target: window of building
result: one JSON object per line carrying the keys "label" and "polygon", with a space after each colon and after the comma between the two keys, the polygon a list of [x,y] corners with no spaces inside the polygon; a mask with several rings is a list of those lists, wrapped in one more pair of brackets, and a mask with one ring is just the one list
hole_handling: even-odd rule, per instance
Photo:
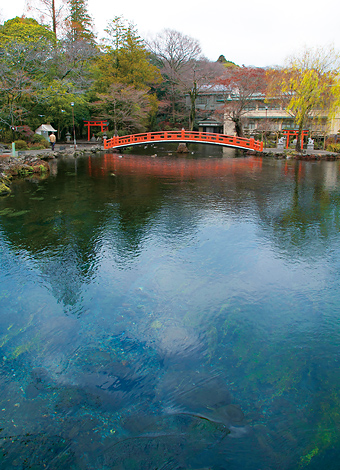
{"label": "window of building", "polygon": [[197,100],[197,104],[207,104],[207,97],[205,96],[198,96]]}
{"label": "window of building", "polygon": [[267,109],[268,110],[280,110],[281,108],[280,104],[278,103],[272,103],[264,104],[266,103],[262,103],[258,105],[258,109],[263,111],[263,110]]}
{"label": "window of building", "polygon": [[268,107],[268,109],[273,110],[280,110],[281,108],[280,104],[278,103],[271,103]]}
{"label": "window of building", "polygon": [[289,122],[284,122],[282,126],[283,129],[295,129],[296,127],[295,123],[293,122],[295,121],[287,121]]}

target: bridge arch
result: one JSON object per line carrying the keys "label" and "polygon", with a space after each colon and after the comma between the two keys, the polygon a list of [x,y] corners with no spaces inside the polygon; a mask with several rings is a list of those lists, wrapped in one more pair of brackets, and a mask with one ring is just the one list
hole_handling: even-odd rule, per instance
{"label": "bridge arch", "polygon": [[250,138],[244,138],[222,134],[181,130],[182,131],[169,131],[149,132],[145,133],[128,135],[119,137],[119,136],[104,140],[104,149],[119,148],[150,143],[169,142],[192,142],[210,144],[230,147],[261,152],[263,149],[263,142]]}

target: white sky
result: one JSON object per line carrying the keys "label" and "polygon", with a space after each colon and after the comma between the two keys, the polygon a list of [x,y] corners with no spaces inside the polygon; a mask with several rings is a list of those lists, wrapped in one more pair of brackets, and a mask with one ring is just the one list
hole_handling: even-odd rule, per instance
{"label": "white sky", "polygon": [[[203,53],[209,60],[216,60],[221,53],[228,59],[238,64],[261,66],[283,65],[285,58],[306,47],[332,45],[340,51],[340,36],[338,27],[340,12],[340,5],[337,0],[286,0],[279,2],[271,0],[242,0],[238,2],[221,0],[208,1],[196,0],[171,0],[162,2],[158,0],[125,0],[125,2],[116,2],[108,0],[88,0],[88,11],[94,20],[96,31],[100,38],[108,20],[120,15],[135,25],[140,36],[144,38],[154,35],[165,28],[174,29],[199,40]],[[4,20],[23,15],[25,0],[4,0],[0,8],[0,17]]]}

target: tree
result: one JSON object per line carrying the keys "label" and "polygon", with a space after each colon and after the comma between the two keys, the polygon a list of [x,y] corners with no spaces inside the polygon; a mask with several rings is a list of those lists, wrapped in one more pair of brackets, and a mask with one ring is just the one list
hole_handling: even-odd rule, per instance
{"label": "tree", "polygon": [[63,22],[65,18],[65,14],[66,8],[65,9],[66,0],[27,0],[27,9],[30,14],[35,13],[39,16],[39,21],[42,22],[47,21],[55,35],[57,38],[57,30],[62,27]]}
{"label": "tree", "polygon": [[110,50],[119,51],[124,45],[126,41],[128,31],[137,37],[138,35],[135,29],[134,25],[128,22],[121,16],[117,16],[108,22],[106,28],[104,29],[106,36],[102,40],[103,44]]}
{"label": "tree", "polygon": [[67,18],[72,39],[75,41],[83,40],[94,43],[95,37],[93,31],[93,21],[87,10],[87,0],[67,0],[69,10],[69,14]]}
{"label": "tree", "polygon": [[[76,125],[78,121],[82,123],[84,119],[90,119],[89,106],[86,100],[84,93],[80,93],[71,81],[55,79],[49,82],[49,86],[42,90],[40,96],[39,105],[36,109],[40,114],[44,115],[45,122],[53,122],[53,126],[57,129],[58,141],[61,137],[62,132],[71,128],[72,124],[72,118],[74,113]],[[74,103],[73,110],[71,105],[72,101]]]}
{"label": "tree", "polygon": [[[148,42],[148,47],[155,57],[156,64],[160,67],[163,76],[170,86],[170,98],[172,106],[172,117],[174,123],[175,121],[177,95],[183,93],[183,87],[181,83],[181,74],[187,69],[191,67],[194,62],[201,58],[201,48],[198,41],[177,31],[166,28],[163,32],[156,36],[156,38]],[[194,79],[192,90],[195,95],[195,81]]]}
{"label": "tree", "polygon": [[156,66],[151,64],[149,58],[150,54],[146,49],[145,45],[134,26],[126,21],[121,17],[116,17],[108,23],[105,31],[107,35],[102,42],[101,52],[92,68],[95,78],[92,90],[97,96],[94,100],[103,117],[107,118],[106,114],[112,112],[112,120],[116,131],[121,130],[129,131],[133,128],[137,130],[144,130],[146,125],[146,118],[145,113],[150,112],[150,123],[157,109],[157,101],[154,95],[150,93],[150,87],[161,80],[160,73]]}
{"label": "tree", "polygon": [[204,58],[199,59],[201,60],[192,60],[188,61],[178,78],[178,87],[183,90],[183,94],[188,94],[190,99],[189,124],[189,130],[193,130],[196,118],[196,101],[202,88],[207,86],[221,74],[223,67],[220,63],[215,62],[211,62]]}
{"label": "tree", "polygon": [[107,119],[112,122],[114,129],[114,134],[118,136],[118,131],[122,131],[126,133],[140,132],[144,131],[150,109],[150,101],[145,91],[136,89],[135,87],[117,83],[112,83],[107,93],[98,95],[99,100],[95,102],[93,106],[97,113],[98,118],[103,119]]}
{"label": "tree", "polygon": [[80,40],[74,41],[72,35],[68,35],[60,41],[54,51],[54,69],[56,77],[61,80],[67,79],[67,81],[72,81],[80,90],[88,89],[92,83],[93,78],[92,67],[99,53],[98,49],[95,45],[84,40]]}
{"label": "tree", "polygon": [[224,103],[217,114],[223,114],[224,118],[233,122],[235,127],[236,136],[243,137],[243,117],[248,111],[249,106],[254,103],[254,100],[263,97],[266,89],[266,72],[263,68],[247,67],[229,67],[225,70],[223,75],[215,83],[221,86],[221,93]]}
{"label": "tree", "polygon": [[217,60],[217,62],[221,63],[226,67],[230,67],[237,66],[234,62],[227,60],[224,55],[220,55]]}
{"label": "tree", "polygon": [[269,86],[268,91],[268,96],[273,97],[280,98],[286,107],[286,110],[293,116],[298,127],[298,133],[296,145],[296,150],[301,151],[301,137],[304,127],[309,119],[315,119],[326,114],[330,118],[333,116],[340,104],[340,85],[339,81],[340,63],[340,55],[332,48],[326,50],[322,48],[306,49],[299,56],[291,57],[287,60],[287,65],[283,68],[268,71]]}
{"label": "tree", "polygon": [[0,28],[0,119],[10,127],[14,127],[22,123],[32,107],[40,100],[41,91],[46,85],[46,77],[52,62],[52,56],[50,52],[53,48],[55,36],[49,29],[38,24],[34,19],[26,18],[15,18],[6,22]]}
{"label": "tree", "polygon": [[48,56],[49,50],[53,41],[55,44],[55,37],[48,27],[42,25],[32,18],[16,17],[9,20],[0,26],[0,44],[1,46],[12,41],[25,44],[32,45],[37,49],[45,50],[45,55]]}
{"label": "tree", "polygon": [[150,54],[146,49],[145,45],[134,26],[126,21],[121,17],[116,17],[109,22],[105,31],[108,35],[104,38],[102,47],[103,51],[96,64],[95,71],[97,77],[95,88],[100,92],[104,91],[113,83],[119,83],[133,86],[138,89],[149,90],[151,85],[161,80],[159,69],[150,63],[149,58]]}
{"label": "tree", "polygon": [[17,18],[10,20],[0,27],[0,119],[11,129],[24,124],[37,127],[41,122],[37,115],[43,115],[45,120],[53,122],[59,133],[70,124],[72,113],[71,102],[75,103],[75,115],[79,114],[79,120],[89,117],[88,108],[85,103],[85,94],[91,83],[89,64],[96,53],[96,49],[85,41],[71,41],[66,38],[56,43],[54,34],[49,28],[39,25],[36,20],[28,18]]}

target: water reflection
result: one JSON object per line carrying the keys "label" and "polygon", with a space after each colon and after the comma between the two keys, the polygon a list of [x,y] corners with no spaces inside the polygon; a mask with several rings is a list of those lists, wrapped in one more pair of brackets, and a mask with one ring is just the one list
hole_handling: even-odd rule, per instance
{"label": "water reflection", "polygon": [[0,200],[1,245],[0,300],[0,356],[2,464],[8,466],[47,468],[126,469],[227,468],[257,469],[334,468],[339,449],[337,417],[340,411],[338,389],[339,299],[339,168],[336,162],[322,163],[264,160],[251,157],[232,159],[216,155],[200,158],[197,153],[186,157],[118,154],[59,160],[52,176],[44,181],[18,181],[13,187],[15,196]]}

